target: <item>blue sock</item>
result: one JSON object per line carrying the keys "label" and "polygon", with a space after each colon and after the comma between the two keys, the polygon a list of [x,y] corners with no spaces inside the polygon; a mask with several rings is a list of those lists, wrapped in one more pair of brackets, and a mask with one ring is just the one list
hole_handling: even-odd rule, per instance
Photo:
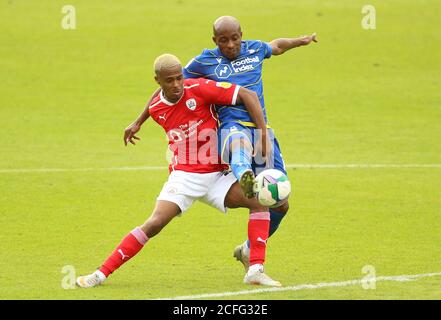
{"label": "blue sock", "polygon": [[270,210],[270,222],[269,237],[271,237],[271,235],[275,233],[275,232],[278,228],[281,222],[285,215],[285,213],[283,213],[277,212],[271,209]]}
{"label": "blue sock", "polygon": [[241,147],[235,148],[232,152],[230,165],[234,175],[235,175],[236,179],[240,180],[240,178],[245,170],[250,169],[251,169],[251,165],[252,159],[251,150],[241,145]]}

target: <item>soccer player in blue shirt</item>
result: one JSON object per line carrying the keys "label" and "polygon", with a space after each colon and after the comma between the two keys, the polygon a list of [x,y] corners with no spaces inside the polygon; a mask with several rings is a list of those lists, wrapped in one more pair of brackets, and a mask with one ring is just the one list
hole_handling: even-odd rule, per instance
{"label": "soccer player in blue shirt", "polygon": [[[215,21],[213,27],[213,41],[218,46],[214,49],[205,49],[202,53],[191,60],[184,69],[184,78],[198,78],[203,77],[211,80],[229,82],[240,85],[256,92],[259,98],[267,122],[263,92],[262,75],[263,60],[275,55],[280,55],[291,49],[317,42],[315,33],[310,36],[304,36],[297,38],[279,38],[269,42],[249,40],[242,40],[242,33],[239,21],[235,18],[230,16],[222,16]],[[254,193],[255,174],[268,167],[277,169],[287,174],[278,142],[274,136],[274,132],[270,128],[267,136],[271,144],[271,154],[253,157],[258,143],[266,143],[265,136],[255,130],[255,125],[243,105],[237,105],[233,107],[216,106],[219,119],[219,152],[223,160],[229,163],[234,174],[239,181],[244,192],[247,197],[252,197]],[[286,202],[280,206],[269,211],[271,215],[269,237],[275,232],[290,206]],[[234,249],[234,257],[242,263],[247,271],[249,263],[249,242],[248,240]]]}

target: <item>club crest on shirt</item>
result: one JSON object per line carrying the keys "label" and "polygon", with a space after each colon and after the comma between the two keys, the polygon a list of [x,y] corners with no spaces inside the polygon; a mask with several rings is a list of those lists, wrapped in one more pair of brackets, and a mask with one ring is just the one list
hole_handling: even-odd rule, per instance
{"label": "club crest on shirt", "polygon": [[168,194],[172,195],[177,194],[177,188],[173,187],[170,187],[167,191]]}
{"label": "club crest on shirt", "polygon": [[219,79],[225,79],[227,78],[232,74],[232,70],[230,66],[227,64],[219,64],[215,69],[215,73]]}
{"label": "club crest on shirt", "polygon": [[192,111],[195,110],[196,106],[196,100],[194,98],[190,98],[192,99],[188,99],[186,102],[186,106]]}

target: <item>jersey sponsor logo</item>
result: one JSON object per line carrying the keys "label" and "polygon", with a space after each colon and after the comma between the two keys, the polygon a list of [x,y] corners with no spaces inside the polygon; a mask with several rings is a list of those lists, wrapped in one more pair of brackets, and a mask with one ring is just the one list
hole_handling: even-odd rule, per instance
{"label": "jersey sponsor logo", "polygon": [[217,77],[222,79],[224,78],[228,78],[232,73],[231,67],[227,64],[219,64],[215,69],[215,73],[217,76]]}
{"label": "jersey sponsor logo", "polygon": [[192,111],[194,111],[196,107],[196,100],[193,98],[189,99],[186,102],[186,104],[187,108],[191,110]]}
{"label": "jersey sponsor logo", "polygon": [[170,140],[171,141],[175,142],[175,143],[183,141],[195,135],[197,132],[198,127],[204,123],[205,122],[201,119],[198,121],[190,121],[189,124],[183,124],[179,125],[179,128],[177,128],[169,130],[167,134]]}
{"label": "jersey sponsor logo", "polygon": [[186,138],[184,133],[182,131],[174,130],[170,130],[168,133],[170,140],[175,141],[173,142],[178,142],[182,141]]}
{"label": "jersey sponsor logo", "polygon": [[197,131],[198,126],[200,126],[203,122],[202,118],[201,120],[197,121],[198,122],[193,122],[193,121],[189,123],[188,129],[187,129],[183,132],[189,137],[193,136]]}
{"label": "jersey sponsor logo", "polygon": [[216,58],[217,62],[220,64],[222,60],[222,58]]}
{"label": "jersey sponsor logo", "polygon": [[257,56],[253,57],[247,57],[243,59],[234,61],[230,64],[232,65],[233,69],[236,73],[253,70],[254,68],[253,63],[259,63],[260,61],[259,57]]}
{"label": "jersey sponsor logo", "polygon": [[231,83],[225,82],[218,82],[217,81],[216,86],[219,87],[226,89],[229,89],[232,85]]}
{"label": "jersey sponsor logo", "polygon": [[164,115],[160,115],[158,116],[159,120],[167,121],[166,120],[166,113],[162,114]]}

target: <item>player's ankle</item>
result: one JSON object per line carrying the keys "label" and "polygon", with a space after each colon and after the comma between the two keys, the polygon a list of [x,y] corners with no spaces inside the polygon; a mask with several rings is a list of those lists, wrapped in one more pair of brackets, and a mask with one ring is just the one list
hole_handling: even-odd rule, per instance
{"label": "player's ankle", "polygon": [[99,277],[105,279],[109,277],[112,272],[106,267],[104,265],[102,266],[94,272],[97,273]]}
{"label": "player's ankle", "polygon": [[257,264],[250,265],[248,271],[249,273],[262,272],[263,272],[264,269],[263,264],[261,264],[257,263]]}

